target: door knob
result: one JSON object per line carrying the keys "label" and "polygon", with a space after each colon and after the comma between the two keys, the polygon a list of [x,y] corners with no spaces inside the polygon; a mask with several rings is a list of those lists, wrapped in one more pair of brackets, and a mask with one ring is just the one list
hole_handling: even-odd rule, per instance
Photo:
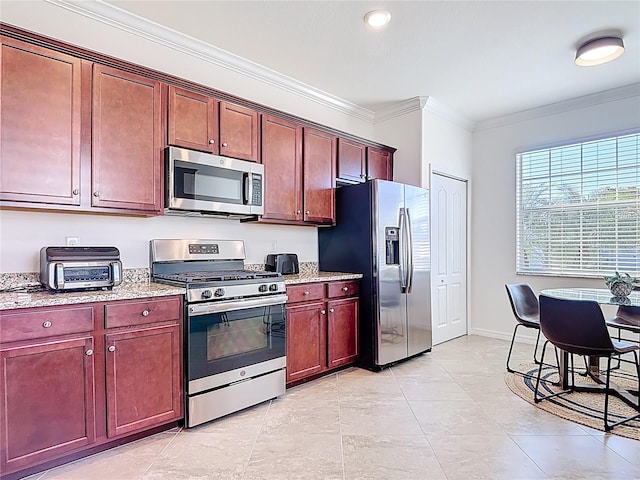
{"label": "door knob", "polygon": [[215,142],[215,140],[214,139],[210,139],[208,143],[210,144],[214,144]]}
{"label": "door knob", "polygon": [[108,347],[108,351],[110,352],[114,352],[116,348],[114,345],[112,345]]}

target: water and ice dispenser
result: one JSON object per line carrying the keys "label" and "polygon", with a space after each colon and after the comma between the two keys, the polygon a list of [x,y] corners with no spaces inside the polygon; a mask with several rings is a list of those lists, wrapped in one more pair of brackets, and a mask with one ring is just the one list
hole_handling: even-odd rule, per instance
{"label": "water and ice dispenser", "polygon": [[385,227],[386,260],[387,265],[399,265],[399,228],[394,226],[395,227]]}

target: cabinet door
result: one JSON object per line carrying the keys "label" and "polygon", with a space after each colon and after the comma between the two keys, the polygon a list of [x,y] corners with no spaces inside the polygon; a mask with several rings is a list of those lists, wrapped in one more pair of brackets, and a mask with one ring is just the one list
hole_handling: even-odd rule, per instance
{"label": "cabinet door", "polygon": [[338,178],[350,182],[364,182],[366,179],[365,171],[366,161],[366,146],[355,141],[339,138],[338,141]]}
{"label": "cabinet door", "polygon": [[0,433],[2,437],[0,444],[0,471],[5,472],[17,470],[58,457],[68,452],[93,443],[95,436],[94,373],[93,337],[86,337],[57,341],[53,339],[37,344],[12,348],[4,346],[0,353]]}
{"label": "cabinet door", "polygon": [[297,304],[287,307],[287,323],[286,354],[287,358],[286,379],[288,383],[297,380],[322,372],[325,368],[326,362],[326,306],[324,302],[313,302],[315,303]]}
{"label": "cabinet door", "polygon": [[81,60],[59,53],[0,36],[0,77],[1,81],[0,124],[0,200],[63,205],[80,205],[80,196],[81,74]]}
{"label": "cabinet door", "polygon": [[273,116],[263,115],[262,120],[262,162],[265,168],[264,207],[264,213],[263,218],[270,219],[302,221],[302,187],[301,183],[302,173],[302,139],[302,127],[291,122]]}
{"label": "cabinet door", "polygon": [[219,149],[220,155],[257,162],[259,161],[258,143],[258,113],[254,110],[227,102],[219,102],[219,132],[220,144]]}
{"label": "cabinet door", "polygon": [[112,437],[130,433],[166,423],[182,417],[182,395],[180,329],[178,324],[105,334],[107,411],[107,436]]}
{"label": "cabinet door", "polygon": [[304,132],[303,155],[304,174],[303,178],[304,192],[304,220],[321,224],[333,224],[335,220],[335,186],[336,164],[336,148],[337,140],[335,136],[321,131],[305,128]]}
{"label": "cabinet door", "polygon": [[354,362],[358,356],[358,298],[349,298],[347,299],[328,301],[328,323],[327,330],[328,358],[327,360],[329,369]]}
{"label": "cabinet door", "polygon": [[170,85],[169,90],[168,123],[168,144],[218,154],[218,125],[216,107],[217,101],[211,97],[175,87]]}
{"label": "cabinet door", "polygon": [[93,78],[92,175],[93,206],[156,213],[160,213],[163,187],[162,167],[161,106],[161,92],[160,83],[141,76],[94,64]]}
{"label": "cabinet door", "polygon": [[374,179],[393,180],[392,165],[392,155],[390,151],[368,146],[367,151],[367,179]]}

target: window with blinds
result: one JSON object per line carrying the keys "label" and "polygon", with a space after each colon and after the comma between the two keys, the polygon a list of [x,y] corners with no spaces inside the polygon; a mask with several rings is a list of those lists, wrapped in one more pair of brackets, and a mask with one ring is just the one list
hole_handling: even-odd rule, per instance
{"label": "window with blinds", "polygon": [[640,276],[640,133],[521,153],[516,155],[517,167],[517,272],[523,274],[590,277],[609,275],[615,271],[626,272],[633,276]]}

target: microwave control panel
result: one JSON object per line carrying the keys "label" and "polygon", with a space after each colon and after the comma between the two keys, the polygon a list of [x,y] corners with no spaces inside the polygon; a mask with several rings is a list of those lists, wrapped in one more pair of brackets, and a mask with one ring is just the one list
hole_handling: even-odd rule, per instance
{"label": "microwave control panel", "polygon": [[262,205],[262,175],[260,174],[253,173],[252,178],[252,194],[251,205]]}

